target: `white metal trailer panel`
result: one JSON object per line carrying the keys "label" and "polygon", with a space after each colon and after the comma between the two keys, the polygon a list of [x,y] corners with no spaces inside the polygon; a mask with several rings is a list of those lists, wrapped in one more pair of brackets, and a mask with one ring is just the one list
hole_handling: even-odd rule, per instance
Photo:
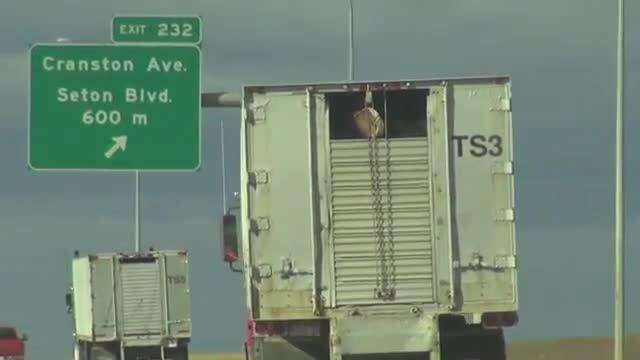
{"label": "white metal trailer panel", "polygon": [[[491,78],[338,84],[323,84],[246,87],[244,93],[241,137],[242,153],[241,157],[243,252],[248,303],[255,319],[280,319],[307,318],[360,306],[379,309],[395,309],[404,304],[419,305],[439,313],[517,311],[517,282],[510,80],[502,77]],[[373,108],[381,115],[385,130],[371,139],[355,121],[354,114],[366,107]]]}

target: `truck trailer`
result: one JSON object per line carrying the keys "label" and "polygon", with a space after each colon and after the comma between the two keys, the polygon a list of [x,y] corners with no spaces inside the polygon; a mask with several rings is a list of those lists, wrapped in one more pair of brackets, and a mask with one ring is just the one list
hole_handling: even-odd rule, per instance
{"label": "truck trailer", "polygon": [[188,345],[191,335],[190,294],[188,270],[188,254],[183,251],[150,251],[132,254],[112,253],[74,257],[72,264],[72,285],[67,295],[67,307],[73,318],[74,334],[74,360],[188,360]]}
{"label": "truck trailer", "polygon": [[509,77],[476,78],[257,86],[243,87],[240,145],[240,214],[229,211],[223,217],[223,254],[233,269],[243,271],[248,320],[245,348],[247,360],[305,359],[504,359],[503,329],[518,322],[517,270],[515,232],[514,175],[511,105],[511,83]]}

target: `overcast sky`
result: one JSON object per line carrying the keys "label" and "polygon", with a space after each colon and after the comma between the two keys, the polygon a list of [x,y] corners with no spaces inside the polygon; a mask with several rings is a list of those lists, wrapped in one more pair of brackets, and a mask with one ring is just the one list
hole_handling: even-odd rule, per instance
{"label": "overcast sky", "polygon": [[[611,335],[613,280],[612,265],[615,86],[615,0],[401,0],[355,0],[356,78],[362,80],[451,77],[510,74],[513,81],[515,144],[517,171],[517,222],[520,269],[521,323],[507,332],[509,339]],[[133,175],[98,173],[36,173],[27,168],[28,79],[27,58],[29,44],[65,37],[78,42],[108,42],[110,21],[114,14],[196,14],[203,17],[204,89],[239,91],[242,84],[330,81],[346,79],[345,5],[343,0],[205,0],[191,1],[1,0],[0,9],[0,322],[14,323],[30,335],[29,352],[33,359],[60,359],[70,354],[72,331],[62,298],[70,279],[70,261],[74,248],[84,252],[130,250],[133,236]],[[229,194],[238,189],[239,110],[210,109],[203,112],[203,167],[196,173],[143,175],[143,246],[190,249],[194,332],[192,346],[197,351],[239,352],[244,335],[245,320],[240,276],[229,272],[219,258],[218,223],[221,213],[220,120],[226,128],[227,169],[231,182]],[[640,256],[640,192],[633,190],[640,181],[640,142],[633,136],[640,132],[640,108],[635,100],[640,94],[640,4],[628,1],[627,141],[628,328],[640,332],[640,284],[636,278],[640,265],[634,259]]]}

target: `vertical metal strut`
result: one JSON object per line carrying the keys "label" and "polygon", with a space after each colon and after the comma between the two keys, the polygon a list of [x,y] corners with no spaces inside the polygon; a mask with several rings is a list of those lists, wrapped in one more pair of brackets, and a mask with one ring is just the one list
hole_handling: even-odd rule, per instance
{"label": "vertical metal strut", "polygon": [[624,357],[624,342],[625,332],[624,309],[624,273],[625,263],[624,254],[625,250],[624,223],[624,171],[623,171],[624,159],[624,77],[624,0],[618,0],[617,76],[616,97],[616,176],[615,199],[615,311],[615,333],[614,360],[622,360]]}
{"label": "vertical metal strut", "polygon": [[138,253],[140,252],[141,244],[141,239],[140,237],[141,233],[140,228],[141,230],[140,215],[140,189],[141,185],[140,172],[136,170],[135,175],[135,205],[134,203],[135,209],[135,252]]}

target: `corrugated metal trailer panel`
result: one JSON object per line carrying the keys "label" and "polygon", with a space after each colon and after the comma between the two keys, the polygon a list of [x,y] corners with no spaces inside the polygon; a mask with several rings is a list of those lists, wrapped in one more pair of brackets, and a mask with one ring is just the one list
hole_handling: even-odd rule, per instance
{"label": "corrugated metal trailer panel", "polygon": [[[374,191],[369,156],[369,143],[365,140],[332,140],[331,145],[331,170],[333,247],[337,306],[382,304],[388,301],[376,295],[376,289],[381,287],[383,282],[394,292],[393,303],[434,302],[433,273],[429,167],[427,139],[423,138],[391,139],[378,145],[378,150],[382,156],[374,170],[379,172],[379,183]],[[374,202],[385,212],[376,225]],[[385,232],[387,244],[376,240],[376,231]],[[388,274],[380,274],[380,267],[387,270]],[[393,252],[392,256],[385,258],[385,252]],[[371,195],[377,191],[377,196]]]}
{"label": "corrugated metal trailer panel", "polygon": [[161,334],[163,326],[163,306],[160,273],[160,267],[158,262],[145,262],[141,263],[124,263],[120,265],[120,275],[122,291],[121,295],[123,332],[124,336],[153,335],[157,335]]}

